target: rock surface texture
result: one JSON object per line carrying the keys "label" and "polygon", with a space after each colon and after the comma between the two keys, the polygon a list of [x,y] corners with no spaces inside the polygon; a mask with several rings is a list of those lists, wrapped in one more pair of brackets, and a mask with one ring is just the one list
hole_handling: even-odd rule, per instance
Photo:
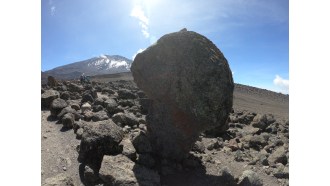
{"label": "rock surface texture", "polygon": [[157,43],[151,46],[141,53],[137,55],[132,65],[131,70],[135,81],[138,87],[143,90],[152,101],[151,102],[147,119],[148,136],[152,144],[153,151],[162,157],[180,160],[190,151],[199,134],[203,131],[217,127],[227,125],[226,121],[232,108],[233,102],[233,93],[234,85],[230,68],[226,59],[219,49],[209,40],[205,37],[195,32],[183,30],[182,31],[168,34],[160,38]]}

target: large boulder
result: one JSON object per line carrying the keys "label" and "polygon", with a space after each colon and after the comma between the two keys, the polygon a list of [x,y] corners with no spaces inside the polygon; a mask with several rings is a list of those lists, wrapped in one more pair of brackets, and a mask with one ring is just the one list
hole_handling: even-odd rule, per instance
{"label": "large boulder", "polygon": [[79,162],[84,163],[90,165],[97,170],[101,163],[103,155],[108,155],[117,153],[123,150],[119,148],[119,144],[122,140],[124,134],[121,128],[112,122],[112,120],[104,120],[102,121],[96,122],[89,124],[84,127],[84,131],[82,135],[79,152],[79,156],[78,158]]}
{"label": "large boulder", "polygon": [[109,185],[120,186],[137,186],[141,185],[146,186],[155,186],[160,185],[160,177],[157,172],[135,163],[127,157],[123,155],[118,155],[116,156],[104,156],[103,159],[100,171],[99,172],[99,176],[105,183]]}
{"label": "large boulder", "polygon": [[143,90],[148,97],[152,100],[148,109],[147,124],[148,129],[154,151],[163,157],[173,158],[178,160],[182,159],[191,148],[198,136],[202,131],[216,127],[227,125],[226,121],[232,109],[234,84],[231,71],[228,63],[226,59],[219,49],[209,40],[205,37],[195,32],[182,30],[183,31],[167,34],[160,38],[156,43],[137,55],[134,60],[131,69],[134,79],[138,87]]}
{"label": "large boulder", "polygon": [[41,105],[42,109],[49,109],[51,104],[54,99],[55,101],[55,99],[60,97],[60,93],[58,91],[52,90],[45,90],[41,95]]}

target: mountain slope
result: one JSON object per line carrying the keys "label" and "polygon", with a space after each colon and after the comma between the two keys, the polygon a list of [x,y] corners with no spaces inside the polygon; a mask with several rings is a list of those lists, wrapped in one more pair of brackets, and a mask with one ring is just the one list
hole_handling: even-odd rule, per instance
{"label": "mountain slope", "polygon": [[91,76],[105,74],[109,74],[125,72],[129,72],[132,62],[132,60],[126,58],[118,55],[102,55],[100,56],[85,60],[58,67],[48,71],[42,72],[42,77],[54,76],[55,78],[64,80],[67,79],[73,79],[78,78],[81,74],[85,73],[85,75]]}

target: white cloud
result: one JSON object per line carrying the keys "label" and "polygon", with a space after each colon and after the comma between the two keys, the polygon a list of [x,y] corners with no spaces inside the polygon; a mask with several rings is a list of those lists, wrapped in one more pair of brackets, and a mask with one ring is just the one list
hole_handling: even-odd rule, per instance
{"label": "white cloud", "polygon": [[55,15],[55,13],[56,7],[55,6],[51,6],[51,15]]}
{"label": "white cloud", "polygon": [[134,60],[137,54],[142,52],[146,49],[140,49],[132,56],[132,60]]}
{"label": "white cloud", "polygon": [[283,92],[284,93],[289,93],[289,80],[284,79],[278,75],[276,75],[275,79],[273,81],[274,84],[280,88]]}
{"label": "white cloud", "polygon": [[148,30],[149,28],[148,29],[149,23],[149,19],[145,14],[141,7],[142,6],[134,6],[134,7],[131,12],[130,16],[137,18],[139,21],[139,25],[141,26],[141,30],[143,34],[146,38],[149,38],[150,36],[150,34]]}

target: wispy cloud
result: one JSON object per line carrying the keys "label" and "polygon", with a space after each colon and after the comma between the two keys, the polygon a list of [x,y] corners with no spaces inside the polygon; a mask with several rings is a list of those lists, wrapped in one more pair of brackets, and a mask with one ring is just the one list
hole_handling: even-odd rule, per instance
{"label": "wispy cloud", "polygon": [[148,30],[149,30],[148,25],[149,27],[149,19],[145,14],[141,7],[141,6],[136,5],[138,6],[134,6],[134,7],[131,12],[130,15],[131,16],[137,18],[139,21],[139,25],[141,26],[141,30],[143,34],[146,38],[149,38],[150,36],[150,34]]}
{"label": "wispy cloud", "polygon": [[140,49],[132,56],[132,60],[134,60],[136,56],[136,55],[144,51],[146,49]]}
{"label": "wispy cloud", "polygon": [[283,92],[284,93],[289,93],[289,80],[285,79],[284,79],[278,75],[276,75],[275,79],[273,81],[274,84],[280,88]]}
{"label": "wispy cloud", "polygon": [[55,13],[56,8],[57,7],[53,6],[51,8],[51,14],[52,16],[56,14]]}
{"label": "wispy cloud", "polygon": [[53,0],[49,0],[48,3],[50,7],[50,12],[53,17],[55,15],[56,7],[54,4]]}

